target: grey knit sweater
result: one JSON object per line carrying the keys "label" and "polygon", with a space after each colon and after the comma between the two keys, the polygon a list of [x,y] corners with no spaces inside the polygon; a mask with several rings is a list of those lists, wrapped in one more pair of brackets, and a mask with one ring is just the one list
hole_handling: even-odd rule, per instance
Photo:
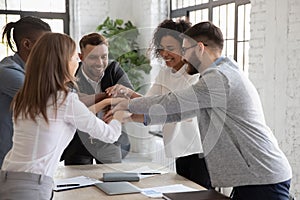
{"label": "grey knit sweater", "polygon": [[197,115],[205,157],[213,186],[226,187],[230,187],[246,185],[269,184],[278,183],[292,178],[292,172],[288,160],[278,146],[278,143],[269,127],[266,125],[260,99],[258,94],[255,88],[248,78],[239,70],[236,63],[227,58],[223,57],[218,59],[215,63],[203,72],[202,76],[196,84],[184,90],[176,91],[160,96],[137,98],[130,101],[129,108],[130,113],[145,114],[146,124],[159,124],[183,120]]}

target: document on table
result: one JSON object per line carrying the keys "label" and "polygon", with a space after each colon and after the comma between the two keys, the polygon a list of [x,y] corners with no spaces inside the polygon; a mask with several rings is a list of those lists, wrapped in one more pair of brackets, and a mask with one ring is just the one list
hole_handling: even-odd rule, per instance
{"label": "document on table", "polygon": [[181,184],[173,184],[175,185],[170,185],[158,187],[148,188],[141,189],[143,195],[153,198],[162,198],[163,196],[162,192],[163,193],[181,192],[195,191],[199,191],[198,190]]}
{"label": "document on table", "polygon": [[53,190],[57,192],[62,191],[79,188],[93,185],[96,183],[102,183],[102,181],[92,178],[84,176],[78,176],[76,177],[69,178],[65,179],[57,180],[53,181],[55,182],[54,188]]}

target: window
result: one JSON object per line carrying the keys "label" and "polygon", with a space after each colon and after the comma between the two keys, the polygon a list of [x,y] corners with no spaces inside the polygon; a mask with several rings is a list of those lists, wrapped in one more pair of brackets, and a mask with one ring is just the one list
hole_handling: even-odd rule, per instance
{"label": "window", "polygon": [[[49,24],[53,32],[59,32],[69,34],[69,0],[0,0],[0,18],[1,36],[2,38],[3,28],[6,24],[10,22],[19,20],[21,17],[30,15],[32,16],[36,16],[40,18]],[[12,55],[13,54],[7,45],[6,42],[1,40],[0,47],[0,60],[8,55]]]}
{"label": "window", "polygon": [[250,11],[251,7],[250,0],[170,0],[170,6],[171,4],[170,12],[171,18],[176,19],[187,19],[193,24],[208,20],[211,21],[222,30],[224,38],[224,45],[223,54],[237,61],[242,69],[247,73],[249,62],[248,64],[249,58],[248,60],[250,33]]}

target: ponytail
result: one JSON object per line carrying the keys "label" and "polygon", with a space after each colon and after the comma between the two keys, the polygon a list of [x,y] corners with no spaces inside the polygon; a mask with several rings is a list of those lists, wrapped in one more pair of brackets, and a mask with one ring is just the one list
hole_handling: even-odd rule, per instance
{"label": "ponytail", "polygon": [[13,52],[17,52],[16,51],[13,46],[12,44],[11,35],[12,29],[15,28],[16,23],[15,22],[11,22],[7,24],[6,25],[4,28],[4,30],[2,36],[2,42],[4,42],[5,35],[6,35],[6,39],[8,44],[10,48]]}
{"label": "ponytail", "polygon": [[[4,39],[6,34],[6,36],[7,42],[10,48],[13,52],[17,52],[22,39],[30,37],[34,32],[39,31],[47,31],[51,32],[51,30],[50,26],[39,18],[31,16],[27,16],[22,18],[16,22],[11,22],[5,25],[3,33],[2,36],[2,40]],[[15,44],[16,48],[15,50],[14,46]],[[13,38],[10,37],[13,35]],[[13,28],[13,33],[12,31]]]}

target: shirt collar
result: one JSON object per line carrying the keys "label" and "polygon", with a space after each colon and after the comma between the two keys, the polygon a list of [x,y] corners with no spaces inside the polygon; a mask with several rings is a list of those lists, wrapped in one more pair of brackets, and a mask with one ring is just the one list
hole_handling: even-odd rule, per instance
{"label": "shirt collar", "polygon": [[18,53],[15,53],[12,58],[12,60],[18,64],[24,69],[25,69],[25,63]]}
{"label": "shirt collar", "polygon": [[177,71],[175,71],[171,68],[169,67],[166,69],[170,70],[170,75],[175,77],[179,77],[186,73],[186,69],[188,65],[186,64],[185,64]]}
{"label": "shirt collar", "polygon": [[82,73],[85,78],[92,87],[94,89],[95,93],[97,93],[101,91],[100,84],[102,78],[99,78],[101,79],[97,82],[89,78],[85,73],[82,67],[81,69]]}
{"label": "shirt collar", "polygon": [[94,85],[100,84],[101,81],[104,75],[104,72],[103,74],[97,82],[89,78],[86,74],[83,69],[83,67],[81,67],[81,70],[83,75],[87,80],[89,82],[93,84]]}
{"label": "shirt collar", "polygon": [[219,65],[224,61],[222,60],[226,57],[222,56],[221,56],[215,61],[214,61],[210,67],[215,67]]}
{"label": "shirt collar", "polygon": [[225,56],[221,56],[215,60],[210,66],[201,73],[201,75],[205,74],[205,72],[213,68],[215,68],[219,65],[223,63],[225,59]]}

